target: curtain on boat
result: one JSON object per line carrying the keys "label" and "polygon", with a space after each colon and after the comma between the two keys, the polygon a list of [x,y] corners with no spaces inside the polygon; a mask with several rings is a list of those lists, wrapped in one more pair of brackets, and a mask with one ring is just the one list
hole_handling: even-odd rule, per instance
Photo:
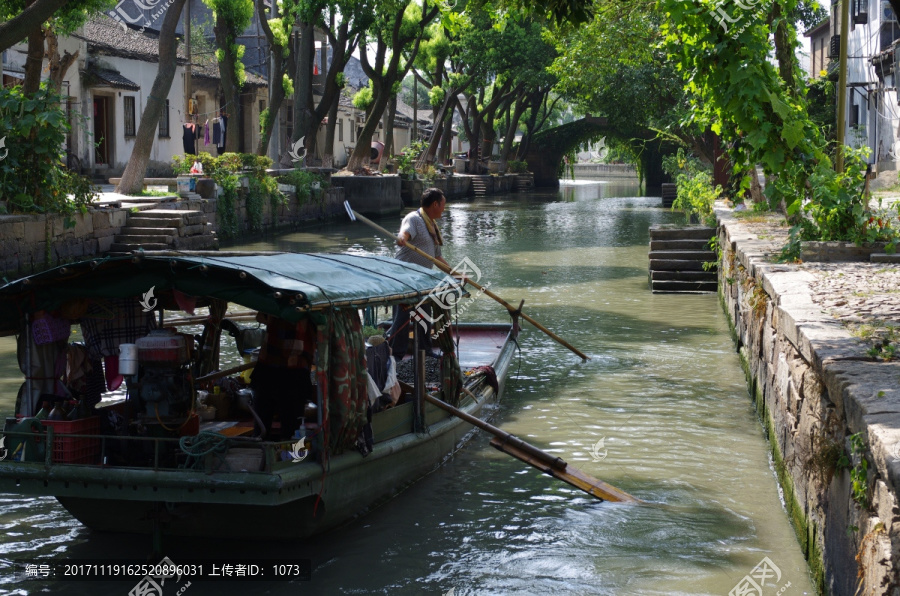
{"label": "curtain on boat", "polygon": [[[455,407],[459,405],[461,386],[462,386],[460,365],[455,350],[455,346],[451,331],[451,325],[442,325],[437,334],[438,345],[443,353],[441,361],[441,400]],[[441,321],[451,321],[451,314],[449,309],[442,309],[436,302],[432,302],[432,312],[443,311],[443,317],[435,317]]]}
{"label": "curtain on boat", "polygon": [[367,422],[366,410],[368,405],[366,369],[364,365],[365,349],[361,323],[356,309],[332,310],[317,327],[318,335],[317,381],[321,395],[325,396],[322,406],[323,438],[329,454],[336,455],[355,447],[357,438],[362,428]]}

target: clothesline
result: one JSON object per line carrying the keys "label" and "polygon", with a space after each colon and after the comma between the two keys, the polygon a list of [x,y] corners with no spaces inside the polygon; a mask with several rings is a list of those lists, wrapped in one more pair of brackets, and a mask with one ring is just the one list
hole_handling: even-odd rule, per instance
{"label": "clothesline", "polygon": [[[234,103],[233,101],[227,103],[219,108],[208,112],[197,114],[189,114],[189,116],[199,119],[205,116],[213,115],[217,115],[223,110]],[[179,116],[183,116],[183,112],[179,107],[178,112]]]}

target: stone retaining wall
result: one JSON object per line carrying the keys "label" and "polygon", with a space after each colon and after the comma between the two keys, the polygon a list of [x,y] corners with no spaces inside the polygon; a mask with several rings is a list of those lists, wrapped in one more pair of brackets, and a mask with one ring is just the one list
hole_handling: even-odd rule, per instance
{"label": "stone retaining wall", "polygon": [[[274,210],[268,201],[264,201],[262,207],[262,231],[253,231],[249,229],[249,216],[247,208],[247,192],[240,192],[237,203],[238,219],[238,237],[291,229],[300,225],[338,217],[347,217],[343,205],[345,193],[342,187],[330,187],[307,199],[302,205],[298,204],[295,192],[285,192],[287,200],[284,204],[276,206]],[[191,207],[201,209],[207,214],[209,221],[215,221],[215,229],[219,231],[216,200],[209,200],[199,207]]]}
{"label": "stone retaining wall", "polygon": [[[822,295],[821,280],[845,275],[851,264],[829,264],[825,275],[821,266],[776,264],[771,257],[779,252],[785,235],[758,228],[721,207],[717,209],[721,255],[719,282],[720,298],[732,324],[736,343],[758,413],[769,437],[775,467],[787,509],[816,584],[824,594],[900,594],[900,512],[896,493],[900,482],[900,361],[882,362],[866,355],[867,343],[833,315]],[[865,493],[853,499],[851,472],[865,481]],[[846,303],[856,292],[838,292],[833,304]],[[850,435],[861,437],[864,450],[853,450]],[[856,278],[863,284],[878,272],[868,269]]]}
{"label": "stone retaining wall", "polygon": [[[126,222],[127,210],[119,208],[90,209],[86,214],[78,214],[73,217],[74,227],[66,227],[63,216],[25,215],[0,215],[0,273],[9,279],[25,276],[65,262],[103,254],[108,250],[114,239]],[[50,240],[48,261],[48,235]]]}

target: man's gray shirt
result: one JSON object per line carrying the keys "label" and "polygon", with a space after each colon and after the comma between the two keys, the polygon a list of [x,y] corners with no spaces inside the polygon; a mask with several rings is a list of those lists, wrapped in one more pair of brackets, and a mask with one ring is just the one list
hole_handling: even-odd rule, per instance
{"label": "man's gray shirt", "polygon": [[[401,237],[404,231],[409,234],[410,238],[409,242],[424,252],[434,257],[441,257],[441,247],[437,245],[428,230],[427,224],[417,209],[406,215],[402,221],[400,231]],[[410,248],[402,245],[397,251],[394,257],[399,260],[416,264],[430,269],[435,265],[427,259],[416,253]]]}

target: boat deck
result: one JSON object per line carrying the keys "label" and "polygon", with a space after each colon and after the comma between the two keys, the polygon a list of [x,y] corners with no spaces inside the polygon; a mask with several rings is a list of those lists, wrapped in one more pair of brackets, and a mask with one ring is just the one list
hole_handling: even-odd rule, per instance
{"label": "boat deck", "polygon": [[[461,369],[464,370],[493,363],[506,342],[510,329],[509,324],[499,323],[487,323],[483,324],[466,324],[459,334],[454,326],[453,340],[458,342],[457,353]],[[413,355],[409,354],[404,357],[404,360],[412,359]]]}

